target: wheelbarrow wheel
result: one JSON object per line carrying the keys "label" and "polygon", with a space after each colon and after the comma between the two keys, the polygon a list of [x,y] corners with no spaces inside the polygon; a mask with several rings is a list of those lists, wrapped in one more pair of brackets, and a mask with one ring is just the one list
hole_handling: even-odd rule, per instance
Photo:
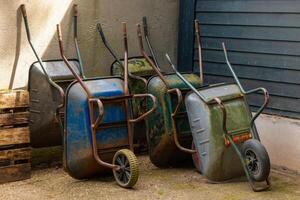
{"label": "wheelbarrow wheel", "polygon": [[[192,157],[193,163],[198,172],[201,174],[204,172],[202,172],[201,163],[200,156],[198,150],[197,152],[192,154]],[[193,141],[192,143],[191,148],[193,150],[195,150],[195,146]]]}
{"label": "wheelbarrow wheel", "polygon": [[259,182],[267,180],[268,177],[270,172],[270,160],[267,152],[264,146],[258,140],[254,139],[250,139],[245,142],[242,147],[243,156],[244,156],[249,174],[251,178],[255,181]]}
{"label": "wheelbarrow wheel", "polygon": [[138,165],[138,161],[134,153],[131,151],[127,149],[124,149],[117,151],[113,158],[113,164],[120,166],[119,170],[118,168],[113,170],[114,177],[117,182],[118,185],[125,188],[129,188],[133,187],[136,183],[138,179],[139,174]]}

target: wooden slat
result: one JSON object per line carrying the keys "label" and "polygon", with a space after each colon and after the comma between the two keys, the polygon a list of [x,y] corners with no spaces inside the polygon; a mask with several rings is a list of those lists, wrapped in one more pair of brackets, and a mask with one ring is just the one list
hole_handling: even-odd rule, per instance
{"label": "wooden slat", "polygon": [[29,143],[30,141],[29,132],[29,128],[27,127],[21,127],[19,128],[12,128],[0,129],[0,146],[12,145],[19,144]]}
{"label": "wooden slat", "polygon": [[245,12],[250,13],[248,12],[259,13],[299,13],[300,1],[292,0],[272,0],[274,1],[266,0],[251,0],[247,1],[243,0],[225,0],[227,1],[221,0],[198,0],[197,3],[196,11],[207,12]]}
{"label": "wooden slat", "polygon": [[15,91],[0,91],[0,109],[5,109],[19,107],[28,107],[29,102],[28,93],[26,90],[17,90]]}
{"label": "wooden slat", "polygon": [[237,13],[215,12],[208,12],[200,13],[202,12],[198,13],[197,14],[196,18],[199,19],[202,24],[214,24],[237,25],[241,25],[246,26],[244,25],[253,26],[265,26],[269,27],[270,26],[291,27],[295,27],[299,28],[300,26],[300,15],[298,14],[289,14],[267,13]]}
{"label": "wooden slat", "polygon": [[[291,70],[300,71],[299,62],[300,64],[300,56],[278,55],[266,54],[254,53],[244,52],[240,52],[228,51],[229,58],[232,65],[244,65],[260,67],[265,68],[269,68],[274,71],[279,70],[285,70],[287,71]],[[203,62],[225,63],[225,59],[223,51],[219,50],[202,49],[203,55]],[[198,61],[198,57],[199,56],[195,55],[195,61]]]}
{"label": "wooden slat", "polygon": [[21,164],[10,166],[4,167],[0,167],[0,183],[3,183],[15,181],[22,180],[30,178],[31,174],[30,173],[31,168],[30,163],[24,163],[26,164]]}
{"label": "wooden slat", "polygon": [[[256,80],[264,80],[279,83],[295,84],[300,85],[300,71],[286,70],[272,68],[268,68],[258,67],[254,65],[242,65],[235,64],[233,67],[236,73],[239,78],[246,78]],[[211,74],[213,74],[221,76],[232,76],[232,75],[227,66],[225,63],[224,63],[203,62],[203,65],[207,67],[205,67],[205,72]]]}
{"label": "wooden slat", "polygon": [[8,113],[0,114],[0,127],[14,125],[28,124],[29,114],[29,112],[19,112],[15,113]]}
{"label": "wooden slat", "polygon": [[[201,40],[203,49],[213,49],[222,50],[222,43],[223,41],[226,45],[227,50],[232,51],[236,51],[254,53],[270,54],[281,55],[297,56],[298,58],[300,55],[300,43],[291,42],[285,41],[278,41],[252,40],[246,40],[234,38],[224,38],[206,37],[202,37]],[[195,47],[196,49],[196,44]]]}
{"label": "wooden slat", "polygon": [[212,37],[234,38],[245,39],[251,39],[279,41],[289,41],[300,42],[300,38],[296,36],[300,35],[300,29],[294,28],[269,27],[262,27],[242,26],[214,25],[210,25],[206,24],[201,26],[201,36]]}
{"label": "wooden slat", "polygon": [[30,160],[31,156],[31,148],[28,147],[28,148],[13,149],[5,150],[0,151],[0,162],[4,160],[16,161],[21,160]]}

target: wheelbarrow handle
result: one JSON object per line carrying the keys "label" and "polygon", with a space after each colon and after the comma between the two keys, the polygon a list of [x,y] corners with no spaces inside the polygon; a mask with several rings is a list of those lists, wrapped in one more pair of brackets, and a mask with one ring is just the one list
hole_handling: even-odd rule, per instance
{"label": "wheelbarrow handle", "polygon": [[128,120],[132,123],[135,123],[140,121],[142,120],[152,113],[156,108],[156,98],[151,94],[135,94],[131,97],[134,98],[141,98],[150,97],[152,101],[153,106],[152,107],[152,108],[142,115],[135,119],[132,119]]}
{"label": "wheelbarrow handle", "polygon": [[[19,7],[21,8],[21,12],[23,16],[26,31],[27,39],[31,47],[33,52],[37,59],[50,85],[57,89],[61,98],[61,102],[56,109],[56,116],[57,120],[59,120],[58,116],[59,110],[60,108],[64,107],[64,92],[62,88],[57,84],[53,81],[47,72],[43,64],[42,60],[37,53],[31,41],[31,36],[28,23],[26,8],[24,4],[23,4]],[[56,99],[54,99],[55,100],[56,102]],[[55,98],[55,94],[54,97]]]}
{"label": "wheelbarrow handle", "polygon": [[78,15],[78,6],[79,5],[75,4],[73,6],[74,17],[77,17]]}
{"label": "wheelbarrow handle", "polygon": [[167,91],[169,94],[174,93],[177,95],[177,104],[174,110],[173,112],[172,110],[172,116],[175,116],[177,113],[181,104],[183,101],[183,99],[181,91],[177,88],[172,88],[174,89],[170,89]]}
{"label": "wheelbarrow handle", "polygon": [[[269,94],[268,92],[265,88],[259,87],[260,88],[253,89],[246,92],[245,94],[249,94],[254,93],[258,91],[262,91],[264,95],[264,102],[261,107],[260,107],[252,118],[250,122],[250,126],[253,130],[255,120],[258,118],[258,117],[266,107],[268,105],[270,97],[269,98]],[[254,133],[255,138],[260,141],[260,138],[256,131],[253,131]]]}
{"label": "wheelbarrow handle", "polygon": [[261,113],[265,108],[269,102],[270,96],[269,98],[269,94],[267,90],[268,89],[262,88],[264,87],[260,87],[258,88],[257,88],[250,90],[244,93],[246,94],[246,95],[260,91],[262,91],[264,95],[264,102],[257,112],[256,113],[254,117],[252,119],[253,122]]}
{"label": "wheelbarrow handle", "polygon": [[[96,102],[97,104],[99,114],[96,120],[91,124],[92,128],[97,128],[99,125],[104,115],[104,108],[103,104],[100,99],[94,98],[88,100],[90,101],[88,102],[92,103]],[[94,111],[89,111],[92,112]]]}
{"label": "wheelbarrow handle", "polygon": [[220,107],[222,112],[222,127],[224,135],[224,136],[228,136],[227,125],[227,112],[225,106],[221,100],[222,99],[220,99],[216,97],[217,98],[215,98],[211,101],[215,101]]}
{"label": "wheelbarrow handle", "polygon": [[[100,35],[100,37],[103,43],[110,53],[114,58],[116,61],[123,69],[124,71],[124,65],[121,60],[117,55],[117,54],[111,47],[107,41],[103,31],[101,23],[97,23],[96,27]],[[131,78],[140,80],[144,83],[145,87],[147,84],[147,80],[144,78],[133,74],[128,71],[128,76]]]}
{"label": "wheelbarrow handle", "polygon": [[23,16],[27,18],[27,14],[26,9],[24,4],[22,4],[21,7],[21,11]]}
{"label": "wheelbarrow handle", "polygon": [[143,22],[143,27],[145,36],[148,36],[148,31],[147,18],[145,16],[142,18]]}
{"label": "wheelbarrow handle", "polygon": [[199,70],[199,74],[201,81],[205,81],[203,79],[203,71],[202,54],[202,49],[200,39],[201,38],[200,35],[200,22],[197,20],[194,21],[194,22],[196,37],[196,41],[198,49],[198,60]]}

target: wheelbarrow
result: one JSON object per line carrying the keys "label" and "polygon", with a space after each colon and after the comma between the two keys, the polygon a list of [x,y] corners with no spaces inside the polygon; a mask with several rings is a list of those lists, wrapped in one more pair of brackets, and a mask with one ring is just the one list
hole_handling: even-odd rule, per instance
{"label": "wheelbarrow", "polygon": [[[24,21],[28,41],[38,61],[32,64],[29,70],[29,75],[28,88],[30,99],[29,105],[30,107],[30,119],[29,123],[31,144],[32,147],[39,147],[56,146],[62,144],[62,136],[60,133],[60,124],[56,117],[57,114],[63,115],[63,111],[62,107],[63,103],[63,94],[66,89],[74,80],[72,75],[64,66],[63,60],[50,60],[42,61],[34,47],[31,38],[29,26],[26,12],[25,5],[21,5],[21,9]],[[84,77],[83,69],[81,64],[82,63],[75,59],[71,59],[70,63],[72,67],[78,75]],[[77,12],[74,12],[74,27],[76,27],[74,33],[74,39],[77,48]],[[74,9],[77,10],[75,5]]]}
{"label": "wheelbarrow", "polygon": [[[254,122],[269,102],[269,96],[267,90],[261,87],[247,91],[244,90],[228,59],[225,44],[222,43],[227,64],[235,80],[236,84],[219,84],[196,89],[183,75],[178,72],[172,63],[170,58],[167,53],[166,56],[172,68],[177,75],[192,91],[187,94],[185,98],[185,104],[192,133],[195,152],[193,156],[194,163],[196,167],[208,180],[216,182],[224,181],[238,177],[245,173],[248,180],[251,186],[254,191],[262,191],[270,188],[270,183],[268,179],[270,171],[270,162],[268,154],[264,146],[262,145]],[[246,100],[246,95],[261,91],[264,95],[264,103],[259,109],[253,117]],[[266,181],[266,185],[260,187],[255,183]]]}
{"label": "wheelbarrow", "polygon": [[[65,99],[64,140],[64,166],[67,172],[73,177],[79,179],[86,178],[100,174],[106,173],[108,169],[112,169],[116,182],[122,187],[128,188],[134,186],[138,179],[138,162],[133,152],[132,124],[142,120],[155,110],[155,96],[148,94],[138,94],[130,95],[128,88],[128,54],[126,24],[123,22],[124,42],[125,49],[124,60],[124,80],[120,77],[109,77],[88,79],[82,80],[81,78],[72,67],[70,63],[65,56],[62,41],[62,37],[59,24],[57,27],[57,31],[61,56],[65,63],[76,79],[66,90]],[[130,100],[136,98],[145,98],[152,99],[154,106],[147,112],[135,119],[132,119],[131,114]]]}
{"label": "wheelbarrow", "polygon": [[[130,57],[129,56],[128,61],[129,88],[132,94],[146,93],[147,89],[146,90],[147,80],[148,79],[155,74],[155,72],[148,62],[144,57],[140,56]],[[100,23],[98,23],[97,28],[100,37],[104,45],[110,53],[115,60],[112,64],[110,70],[111,68],[111,75],[116,76],[124,76],[124,68],[123,63],[124,59],[121,59],[114,50],[109,43],[106,38]],[[147,151],[147,147],[146,130],[145,122],[144,120],[135,124],[133,128],[134,130],[134,142],[135,150],[140,152]],[[133,114],[134,118],[140,116],[146,109],[146,103],[145,99],[134,99],[132,102]],[[151,45],[150,41],[148,37],[148,31],[145,31],[148,45],[150,52],[154,52]],[[144,29],[147,30],[147,24],[146,17],[143,18],[144,25]],[[151,59],[156,63],[158,63],[156,58],[153,53]]]}
{"label": "wheelbarrow", "polygon": [[[151,116],[146,119],[147,131],[148,132],[147,136],[149,151],[149,155],[152,163],[159,167],[177,166],[189,160],[191,161],[191,157],[189,153],[194,151],[188,149],[192,142],[192,136],[189,125],[185,106],[180,103],[183,94],[184,95],[191,90],[183,81],[179,79],[177,75],[173,73],[167,74],[162,74],[155,64],[145,51],[143,45],[143,38],[140,23],[137,26],[137,32],[140,50],[141,53],[150,64],[157,75],[150,78],[147,84],[147,93],[153,94],[156,97],[158,106],[155,112]],[[183,75],[194,87],[198,88],[202,86],[202,75],[198,76],[196,74],[186,73]],[[152,102],[148,101],[148,106],[152,106]],[[202,73],[201,66],[200,66],[200,74]]]}

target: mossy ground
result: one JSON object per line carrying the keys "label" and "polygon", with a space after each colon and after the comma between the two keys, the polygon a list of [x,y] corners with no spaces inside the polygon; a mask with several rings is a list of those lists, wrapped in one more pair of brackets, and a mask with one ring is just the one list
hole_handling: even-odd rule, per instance
{"label": "mossy ground", "polygon": [[146,156],[139,156],[140,168],[140,177],[138,182],[134,189],[123,189],[116,185],[115,181],[111,175],[90,180],[76,180],[72,178],[60,168],[51,168],[40,170],[34,170],[32,174],[32,178],[28,180],[5,184],[0,185],[0,199],[20,199],[24,200],[57,199],[133,199],[195,199],[199,200],[203,199],[224,200],[278,200],[300,200],[300,177],[297,175],[283,173],[276,171],[272,171],[271,177],[272,183],[272,189],[266,192],[256,193],[251,190],[247,182],[243,180],[237,180],[229,183],[219,184],[210,184],[191,167],[163,169],[159,169],[152,165]]}

